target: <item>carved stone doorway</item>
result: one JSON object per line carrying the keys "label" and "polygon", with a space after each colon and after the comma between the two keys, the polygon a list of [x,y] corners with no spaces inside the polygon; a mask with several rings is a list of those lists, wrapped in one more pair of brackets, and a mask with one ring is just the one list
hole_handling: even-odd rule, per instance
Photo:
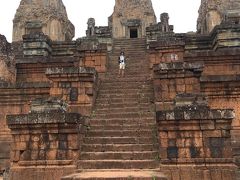
{"label": "carved stone doorway", "polygon": [[130,28],[130,38],[138,38],[138,29],[136,28]]}

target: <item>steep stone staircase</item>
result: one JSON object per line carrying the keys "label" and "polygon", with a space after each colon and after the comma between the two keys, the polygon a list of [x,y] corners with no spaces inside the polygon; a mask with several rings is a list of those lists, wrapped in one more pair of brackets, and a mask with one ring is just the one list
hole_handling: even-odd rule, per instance
{"label": "steep stone staircase", "polygon": [[[166,179],[162,174],[157,171],[159,165],[158,142],[156,131],[155,113],[153,101],[153,88],[149,76],[148,63],[146,57],[145,39],[126,39],[124,40],[115,40],[112,54],[110,56],[109,70],[101,84],[99,94],[96,101],[96,106],[94,111],[90,120],[90,128],[86,136],[82,147],[80,159],[78,163],[79,173],[64,178],[64,180],[97,179],[123,179],[149,180]],[[118,57],[121,50],[123,50],[128,58],[125,77],[118,78]]]}

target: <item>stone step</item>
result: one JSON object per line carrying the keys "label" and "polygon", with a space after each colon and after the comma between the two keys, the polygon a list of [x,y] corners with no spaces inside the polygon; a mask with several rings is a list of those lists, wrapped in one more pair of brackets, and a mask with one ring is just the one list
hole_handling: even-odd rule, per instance
{"label": "stone step", "polygon": [[102,90],[109,90],[111,88],[120,88],[118,89],[124,88],[126,90],[139,90],[137,89],[148,90],[153,89],[152,85],[147,82],[142,81],[142,82],[131,83],[131,82],[128,83],[124,81],[123,82],[118,80],[118,82],[114,81],[116,80],[111,80],[111,81],[107,79],[105,79],[103,83],[102,81],[100,88],[100,92]]}
{"label": "stone step", "polygon": [[[137,93],[137,92],[134,94],[130,94],[126,93],[125,96],[122,92],[122,94],[115,93],[117,94],[112,93],[108,95],[108,93],[101,94],[101,92],[98,96],[97,99],[98,101],[102,101],[102,99],[104,103],[104,100],[107,101],[112,101],[110,102],[114,103],[121,102],[119,103],[131,102],[141,102],[143,100],[148,100],[153,99],[153,93],[148,93],[142,94],[144,93]],[[150,102],[149,104],[151,104]]]}
{"label": "stone step", "polygon": [[117,97],[123,98],[121,97],[135,98],[153,96],[154,93],[152,89],[140,89],[140,87],[137,91],[137,89],[130,89],[126,90],[122,89],[114,89],[114,86],[111,90],[110,88],[108,89],[104,89],[106,90],[100,89],[98,96],[98,97],[107,98],[115,98],[113,97],[119,98]]}
{"label": "stone step", "polygon": [[141,95],[147,94],[148,96],[151,92],[152,94],[154,93],[153,89],[149,88],[143,88],[145,87],[142,88],[139,86],[135,88],[128,88],[128,89],[123,86],[118,86],[120,87],[114,86],[109,86],[109,87],[104,89],[100,88],[99,93],[100,94],[109,95],[113,96],[111,95],[120,95],[118,94],[123,95],[121,94],[127,95],[127,94],[131,95],[135,95],[135,94],[139,95],[143,94]]}
{"label": "stone step", "polygon": [[158,166],[159,162],[155,160],[79,160],[78,163],[78,168],[81,169],[146,169],[146,168],[150,169],[154,169]]}
{"label": "stone step", "polygon": [[104,104],[100,103],[95,105],[95,109],[101,110],[102,109],[106,109],[113,108],[111,109],[127,108],[131,108],[138,107],[138,108],[145,107],[150,107],[148,106],[152,107],[150,108],[155,107],[153,103],[147,103],[131,102],[126,103],[124,102],[125,103],[120,102],[122,103],[118,103]]}
{"label": "stone step", "polygon": [[153,112],[146,112],[142,113],[138,112],[123,112],[111,113],[111,112],[107,114],[103,113],[95,113],[93,116],[95,115],[95,117],[103,119],[121,118],[138,118],[153,117],[155,116],[155,113]]}
{"label": "stone step", "polygon": [[85,137],[84,139],[84,143],[87,144],[147,144],[147,143],[156,141],[156,139],[154,139],[154,137],[122,137]]}
{"label": "stone step", "polygon": [[141,129],[148,130],[153,130],[157,128],[156,124],[148,124],[150,125],[146,124],[144,125],[138,124],[134,125],[136,124],[130,125],[132,124],[127,125],[129,124],[123,124],[119,125],[121,124],[110,125],[106,124],[107,125],[90,125],[90,130],[143,130]]}
{"label": "stone step", "polygon": [[107,107],[109,108],[97,108],[94,112],[95,114],[99,114],[114,113],[122,112],[127,113],[134,112],[138,113],[137,112],[143,113],[148,112],[152,112],[154,111],[154,107],[152,106],[147,106],[137,107],[139,106],[129,108],[129,107],[112,108],[111,106],[111,105]]}
{"label": "stone step", "polygon": [[108,170],[100,169],[102,170],[85,171],[81,171],[81,172],[70,175],[67,176],[62,178],[61,180],[167,180],[167,177],[162,173],[160,173],[157,169],[156,171],[147,169],[145,170],[129,170],[115,169],[111,170],[107,169]]}
{"label": "stone step", "polygon": [[103,119],[95,117],[89,121],[90,125],[108,125],[121,125],[126,124],[130,126],[132,125],[137,126],[135,125],[147,126],[156,125],[156,121],[155,118],[152,117],[148,118],[142,118],[144,119],[138,118],[117,118],[107,119]]}
{"label": "stone step", "polygon": [[149,79],[143,76],[128,77],[120,78],[108,76],[109,77],[103,78],[102,77],[102,81],[105,83],[121,84],[126,84],[135,85],[137,84],[149,82],[150,84],[151,80],[150,82]]}
{"label": "stone step", "polygon": [[[81,146],[83,152],[102,152],[111,151],[115,152],[124,151],[154,151],[158,150],[157,145],[153,144],[83,144],[82,147]],[[148,143],[150,143],[149,141]]]}
{"label": "stone step", "polygon": [[105,104],[109,104],[124,103],[152,103],[153,101],[153,97],[146,97],[130,98],[124,98],[126,97],[122,98],[118,97],[117,99],[117,97],[113,98],[109,99],[111,98],[98,97],[96,100],[97,105],[98,103]]}
{"label": "stone step", "polygon": [[146,130],[142,129],[136,130],[95,130],[91,129],[91,130],[87,132],[86,137],[118,137],[153,137],[155,134],[156,133],[152,130]]}
{"label": "stone step", "polygon": [[157,151],[134,151],[128,152],[130,151],[125,151],[123,152],[119,151],[117,152],[87,152],[81,153],[80,158],[80,160],[146,160],[153,159],[151,160],[159,159],[158,156],[159,156]]}
{"label": "stone step", "polygon": [[111,118],[139,118],[137,117],[141,118],[139,117],[143,118],[148,117],[153,117],[155,116],[155,112],[143,112],[145,113],[137,112],[123,112],[125,111],[121,112],[113,113],[113,112],[108,114],[102,113],[97,113],[97,111],[95,115],[99,118],[104,118],[102,119]]}

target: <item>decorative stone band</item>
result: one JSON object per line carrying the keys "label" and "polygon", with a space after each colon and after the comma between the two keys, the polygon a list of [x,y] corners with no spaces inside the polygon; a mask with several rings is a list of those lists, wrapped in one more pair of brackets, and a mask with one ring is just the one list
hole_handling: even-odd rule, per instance
{"label": "decorative stone band", "polygon": [[192,63],[184,62],[173,62],[169,63],[162,63],[155,65],[153,69],[154,69],[154,72],[161,72],[165,73],[166,71],[179,70],[187,70],[197,72],[202,72],[204,67],[204,64],[201,62]]}
{"label": "decorative stone band", "polygon": [[52,75],[67,74],[87,74],[96,75],[97,73],[95,69],[90,67],[71,67],[69,68],[47,68],[46,73],[46,75]]}
{"label": "decorative stone band", "polygon": [[195,77],[200,77],[204,67],[204,64],[201,62],[190,63],[184,62],[172,62],[170,63],[163,63],[157,64],[153,66],[154,75],[154,79],[161,79],[178,78]]}
{"label": "decorative stone band", "polygon": [[63,124],[67,123],[74,124],[84,124],[84,120],[80,114],[74,113],[66,113],[59,111],[51,111],[48,113],[32,113],[25,115],[8,115],[7,118],[7,123],[11,130],[16,125],[30,125],[51,124]]}
{"label": "decorative stone band", "polygon": [[235,114],[233,110],[234,109],[210,109],[209,107],[205,106],[185,106],[187,107],[182,107],[176,108],[172,111],[158,111],[157,114],[157,120],[158,122],[162,121],[181,120],[185,121],[190,120],[230,120],[230,121],[235,118]]}
{"label": "decorative stone band", "polygon": [[[96,68],[86,67],[71,67],[69,68],[47,68],[46,72],[46,76],[50,79],[58,79],[57,81],[61,82],[61,79],[58,78],[61,77],[67,77],[68,81],[76,81],[75,77],[82,78],[78,80],[82,82],[86,81],[93,82],[97,81],[98,75],[95,69]],[[62,80],[62,81],[66,81],[67,80]]]}

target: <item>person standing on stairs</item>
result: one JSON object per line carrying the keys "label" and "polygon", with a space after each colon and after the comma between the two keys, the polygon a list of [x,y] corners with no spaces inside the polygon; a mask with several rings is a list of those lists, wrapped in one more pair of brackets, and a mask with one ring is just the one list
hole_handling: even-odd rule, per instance
{"label": "person standing on stairs", "polygon": [[126,62],[126,58],[123,51],[122,53],[121,51],[119,58],[119,72],[118,77],[124,77]]}

